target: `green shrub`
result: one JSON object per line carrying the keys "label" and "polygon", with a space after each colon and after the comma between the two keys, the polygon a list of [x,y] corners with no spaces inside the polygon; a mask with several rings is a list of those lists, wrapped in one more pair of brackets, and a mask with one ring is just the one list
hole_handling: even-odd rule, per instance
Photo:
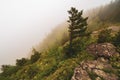
{"label": "green shrub", "polygon": [[40,57],[40,53],[34,49],[33,48],[33,53],[35,54],[31,55],[30,61],[31,63],[35,63]]}
{"label": "green shrub", "polygon": [[92,80],[96,80],[97,76],[98,78],[99,76],[93,72],[91,72],[87,71],[89,76]]}
{"label": "green shrub", "polygon": [[95,58],[95,56],[91,54],[87,53],[84,49],[84,51],[79,52],[76,57],[78,60],[78,61],[89,60],[94,60]]}
{"label": "green shrub", "polygon": [[113,56],[110,58],[110,61],[113,67],[116,68],[120,69],[120,62],[119,64],[120,60],[120,55],[118,54],[117,56],[117,54]]}
{"label": "green shrub", "polygon": [[23,58],[21,59],[17,59],[16,61],[16,65],[19,66],[23,66],[29,61],[27,59]]}
{"label": "green shrub", "polygon": [[33,65],[34,66],[29,66],[29,68],[27,70],[27,77],[28,75],[30,79],[34,77],[38,72],[39,71],[38,67],[37,67]]}
{"label": "green shrub", "polygon": [[70,59],[64,61],[62,61],[57,65],[57,69],[58,70],[54,71],[54,73],[48,76],[45,80],[70,80],[73,74],[74,70],[75,67],[79,65],[76,63],[76,59],[74,58]]}
{"label": "green shrub", "polygon": [[113,44],[117,47],[117,51],[120,52],[120,31],[115,35]]}
{"label": "green shrub", "polygon": [[96,42],[96,40],[90,36],[88,37],[82,37],[74,39],[72,45],[73,45],[72,48],[73,53],[71,55],[69,52],[69,44],[67,42],[63,49],[65,54],[66,54],[67,59],[68,58],[70,57],[74,57],[78,54],[76,53],[81,53],[79,52],[84,51],[89,44]]}
{"label": "green shrub", "polygon": [[113,30],[109,29],[110,30],[106,29],[104,30],[103,30],[99,33],[98,38],[98,43],[111,42],[112,41],[112,37],[111,32]]}
{"label": "green shrub", "polygon": [[52,58],[44,59],[40,62],[42,64],[37,66],[39,66],[39,69],[40,71],[38,75],[36,75],[38,79],[42,79],[45,80],[42,78],[46,78],[44,77],[48,76],[54,72],[57,68],[57,63],[56,59],[51,57]]}
{"label": "green shrub", "polygon": [[13,80],[8,77],[0,76],[0,80]]}
{"label": "green shrub", "polygon": [[11,75],[16,73],[20,68],[21,67],[16,66],[6,65],[2,65],[2,71],[1,75],[5,77],[11,76]]}

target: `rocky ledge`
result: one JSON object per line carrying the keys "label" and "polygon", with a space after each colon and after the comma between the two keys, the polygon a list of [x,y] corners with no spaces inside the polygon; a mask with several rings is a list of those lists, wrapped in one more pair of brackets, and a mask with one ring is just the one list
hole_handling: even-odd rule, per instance
{"label": "rocky ledge", "polygon": [[91,60],[89,60],[81,62],[79,66],[76,69],[75,67],[74,74],[75,75],[73,75],[71,80],[120,80],[120,56],[118,52],[116,52],[116,50],[115,46],[111,45],[113,44],[107,43],[103,43],[99,44],[92,44],[88,46],[87,51],[92,54],[98,57],[94,60],[89,61]]}
{"label": "rocky ledge", "polygon": [[117,71],[120,71],[120,69],[117,69],[113,68],[111,64],[109,64],[109,61],[104,59],[105,58],[98,58],[97,60],[91,61],[85,61],[81,63],[80,64],[76,69],[75,67],[74,74],[71,80],[120,80],[118,76],[120,72]]}
{"label": "rocky ledge", "polygon": [[119,54],[116,50],[116,48],[113,44],[109,43],[101,43],[99,44],[92,44],[87,47],[88,54],[89,53],[90,53],[96,56],[97,57],[104,57],[108,58],[114,55],[118,55]]}

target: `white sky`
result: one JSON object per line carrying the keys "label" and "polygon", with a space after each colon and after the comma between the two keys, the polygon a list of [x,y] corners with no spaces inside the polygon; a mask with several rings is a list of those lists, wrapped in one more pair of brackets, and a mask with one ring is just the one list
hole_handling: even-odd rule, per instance
{"label": "white sky", "polygon": [[63,22],[66,20],[67,20],[67,15],[68,17],[67,10],[71,9],[69,8],[73,6],[74,6],[80,10],[83,9],[88,9],[107,3],[112,0],[0,0],[0,65],[5,64],[14,64],[16,59],[19,58],[26,57],[33,46],[39,43],[54,27]]}

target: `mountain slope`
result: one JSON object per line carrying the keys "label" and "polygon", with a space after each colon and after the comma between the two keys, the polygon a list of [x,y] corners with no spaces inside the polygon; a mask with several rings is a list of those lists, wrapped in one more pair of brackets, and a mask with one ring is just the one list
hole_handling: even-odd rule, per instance
{"label": "mountain slope", "polygon": [[[15,65],[17,66],[9,65],[5,65],[2,67],[2,71],[3,71],[0,75],[0,80],[71,80],[72,77],[74,73],[74,69],[79,66],[83,61],[83,64],[86,64],[86,61],[92,61],[94,66],[94,62],[100,58],[102,57],[98,56],[97,56],[90,53],[86,50],[88,46],[94,43],[95,44],[99,44],[98,41],[99,36],[94,36],[91,34],[90,36],[86,36],[74,39],[73,43],[77,43],[77,45],[75,45],[75,50],[76,50],[75,54],[71,57],[68,56],[68,54],[66,54],[65,50],[67,46],[69,38],[67,27],[68,27],[68,23],[64,23],[66,24],[62,24],[58,27],[50,34],[48,36],[41,44],[37,46],[37,50],[33,50],[33,54],[30,59],[21,59],[16,61],[16,63],[20,63]],[[118,7],[120,0],[117,0],[103,7],[102,9],[100,8],[95,9],[95,14],[93,15],[94,11],[90,11],[89,15],[89,19],[88,24],[89,28],[88,31],[100,31],[107,27],[111,26],[112,25],[114,26],[119,25],[119,19],[120,15],[118,15],[119,12]],[[117,76],[116,80],[117,78],[119,80],[120,76],[119,73],[120,68],[119,57],[113,56],[112,56],[107,59],[105,57],[105,61],[108,61],[107,65],[112,65],[113,68],[111,69],[115,69],[115,75]],[[116,40],[112,40],[108,41],[110,43],[114,44],[117,50],[115,51],[119,52],[120,48],[119,47],[118,38],[119,34],[118,34],[114,36],[109,36],[111,37],[115,39]],[[92,79],[95,76],[96,79],[96,74],[94,74],[90,73],[89,75]],[[36,54],[37,52],[40,56],[40,57],[36,59]],[[108,10],[109,11],[115,11],[115,13],[109,12],[108,14]],[[116,41],[117,41],[118,44],[117,45],[113,43]],[[106,72],[110,72],[113,70],[106,70]],[[113,8],[113,10],[111,8],[111,6],[117,6]],[[107,17],[106,18],[103,16],[107,15]],[[105,37],[109,37],[107,36],[105,35]],[[103,79],[102,77],[99,78]]]}

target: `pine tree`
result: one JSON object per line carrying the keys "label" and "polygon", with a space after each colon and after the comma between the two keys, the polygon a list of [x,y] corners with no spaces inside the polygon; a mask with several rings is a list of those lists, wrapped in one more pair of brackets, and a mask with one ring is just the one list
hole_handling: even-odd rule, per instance
{"label": "pine tree", "polygon": [[69,44],[69,52],[72,53],[73,52],[72,47],[72,43],[73,39],[77,38],[75,37],[80,37],[85,35],[85,32],[87,28],[87,21],[88,17],[84,18],[82,17],[83,11],[83,10],[79,12],[76,8],[72,7],[70,8],[72,9],[67,12],[70,14],[68,22],[69,22],[69,34],[70,38],[69,41],[70,39]]}

